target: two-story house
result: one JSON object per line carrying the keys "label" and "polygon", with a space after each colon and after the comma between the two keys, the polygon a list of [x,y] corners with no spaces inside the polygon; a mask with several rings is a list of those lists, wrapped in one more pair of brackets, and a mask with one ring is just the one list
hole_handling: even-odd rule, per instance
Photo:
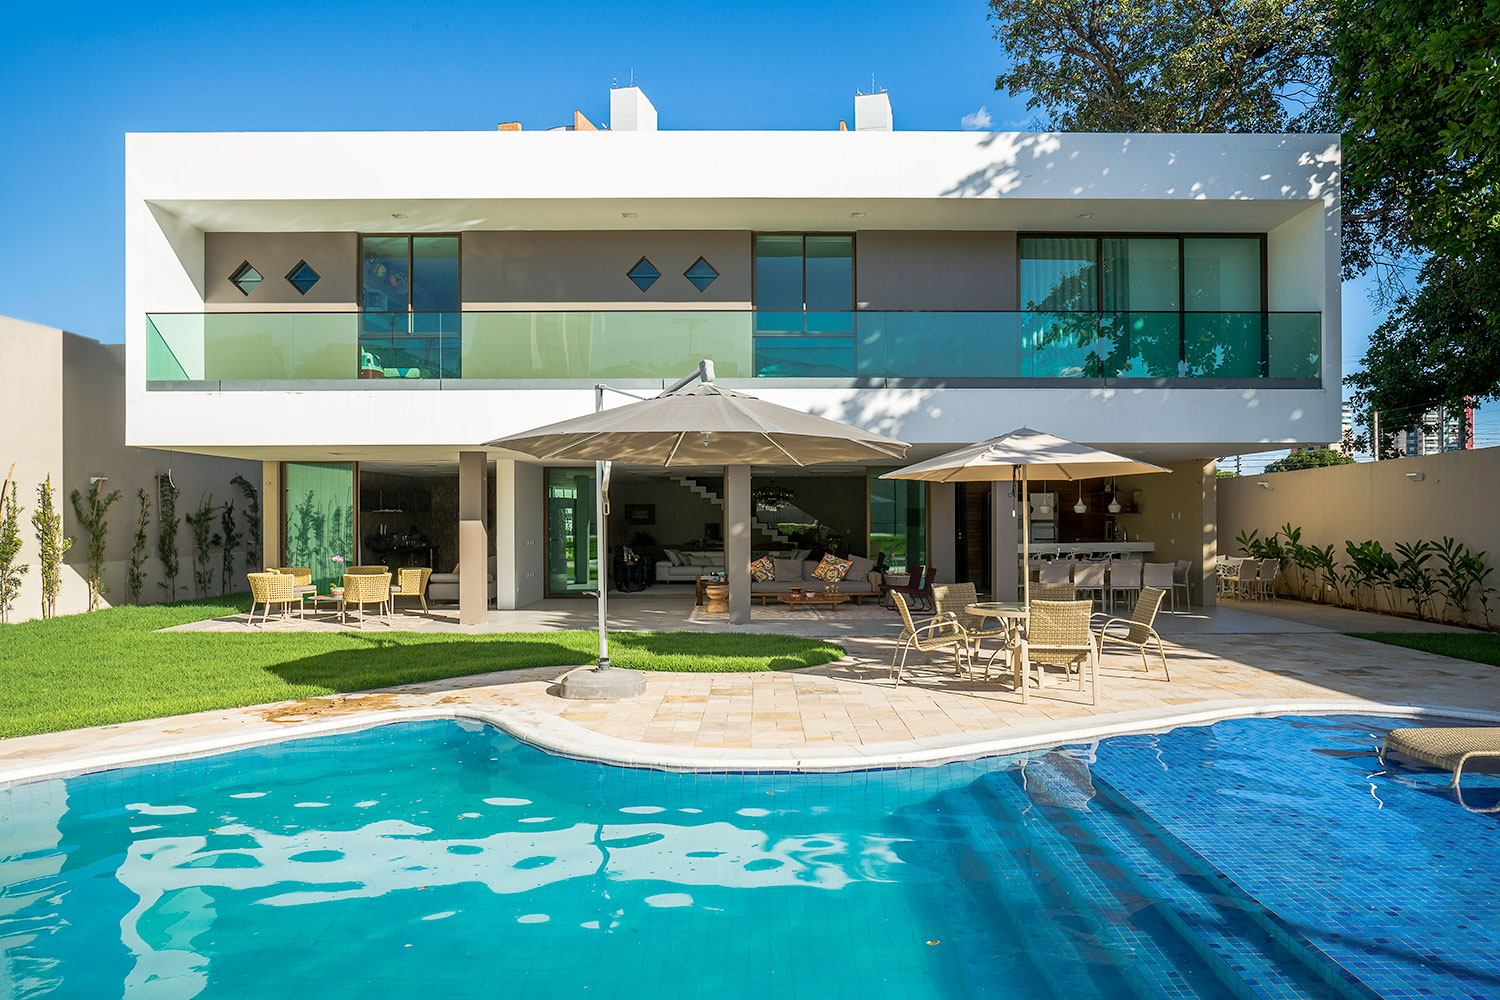
{"label": "two-story house", "polygon": [[[267,564],[309,565],[331,581],[340,559],[472,572],[486,562],[495,607],[510,608],[598,586],[589,498],[593,468],[554,466],[481,445],[508,433],[590,411],[597,382],[637,392],[660,389],[710,357],[722,383],[911,442],[914,460],[1025,425],[1169,466],[1171,475],[1032,486],[1051,515],[1033,519],[1037,547],[1131,548],[1159,561],[1190,560],[1198,598],[1213,599],[1215,456],[1337,437],[1340,422],[1339,138],[1329,135],[1199,135],[893,131],[886,95],[859,97],[853,131],[664,131],[638,88],[611,92],[612,128],[457,132],[132,134],[126,139],[128,444],[262,461]],[[1017,539],[1010,485],[929,486],[878,480],[882,468],[755,469],[755,548],[849,551],[1005,590]],[[611,543],[656,555],[663,587],[710,565],[721,535],[718,470],[619,469],[611,486]]]}

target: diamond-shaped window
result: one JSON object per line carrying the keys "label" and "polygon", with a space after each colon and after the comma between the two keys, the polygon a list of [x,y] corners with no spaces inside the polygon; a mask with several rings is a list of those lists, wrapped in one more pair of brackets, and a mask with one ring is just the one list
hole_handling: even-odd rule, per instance
{"label": "diamond-shaped window", "polygon": [[298,263],[292,270],[287,273],[286,280],[304,296],[320,279],[320,275],[303,260]]}
{"label": "diamond-shaped window", "polygon": [[660,273],[644,255],[626,274],[633,281],[642,292],[646,292],[660,278]]}
{"label": "diamond-shaped window", "polygon": [[720,275],[701,255],[683,274],[700,292],[704,292]]}
{"label": "diamond-shaped window", "polygon": [[262,281],[264,277],[246,260],[231,274],[229,279],[242,294],[249,296]]}

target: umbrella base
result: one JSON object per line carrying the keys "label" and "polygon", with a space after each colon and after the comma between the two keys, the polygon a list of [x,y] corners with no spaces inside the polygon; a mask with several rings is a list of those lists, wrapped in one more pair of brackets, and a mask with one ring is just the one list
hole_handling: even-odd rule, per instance
{"label": "umbrella base", "polygon": [[561,685],[560,696],[567,699],[582,700],[609,700],[627,698],[642,694],[644,690],[644,676],[636,670],[617,668],[596,668],[587,670],[578,670],[565,677]]}

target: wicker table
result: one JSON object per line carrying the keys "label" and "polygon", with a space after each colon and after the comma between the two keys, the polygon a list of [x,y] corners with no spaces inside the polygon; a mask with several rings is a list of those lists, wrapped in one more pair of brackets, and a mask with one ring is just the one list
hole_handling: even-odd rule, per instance
{"label": "wicker table", "polygon": [[328,613],[343,613],[343,600],[342,596],[320,595],[313,593],[303,596],[302,601],[312,604],[314,615],[324,611]]}
{"label": "wicker table", "polygon": [[792,609],[803,608],[812,608],[822,606],[834,611],[838,605],[849,602],[851,598],[848,594],[835,593],[803,592],[803,593],[777,595],[776,600],[780,603],[787,605]]}

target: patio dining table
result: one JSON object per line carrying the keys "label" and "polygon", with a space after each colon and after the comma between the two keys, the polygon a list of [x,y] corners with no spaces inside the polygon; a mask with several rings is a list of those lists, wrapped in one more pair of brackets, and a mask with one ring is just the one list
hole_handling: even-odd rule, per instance
{"label": "patio dining table", "polygon": [[[1029,610],[1023,602],[992,602],[978,602],[966,605],[965,610],[970,613],[983,618],[995,618],[1006,624],[1008,635],[1012,637],[1024,629],[1024,623],[1029,619]],[[997,656],[1009,646],[1009,639],[992,652],[986,666],[988,677],[988,667]]]}

